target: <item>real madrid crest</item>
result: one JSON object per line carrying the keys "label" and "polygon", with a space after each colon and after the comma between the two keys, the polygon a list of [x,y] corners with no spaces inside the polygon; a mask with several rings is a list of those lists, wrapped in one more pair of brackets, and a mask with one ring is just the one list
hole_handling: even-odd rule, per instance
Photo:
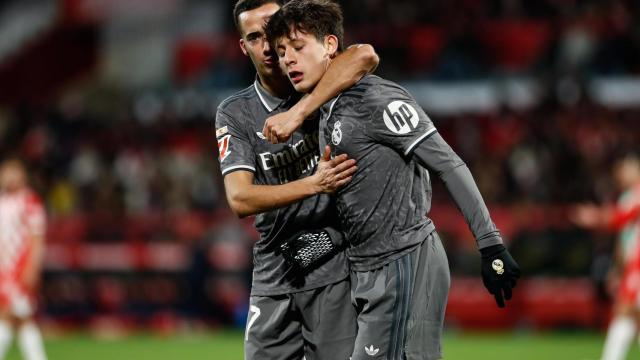
{"label": "real madrid crest", "polygon": [[334,125],[334,126],[331,138],[332,138],[332,144],[336,146],[340,144],[342,138],[341,125],[340,121],[336,121]]}
{"label": "real madrid crest", "polygon": [[496,259],[494,261],[493,259],[492,266],[493,270],[495,270],[498,275],[502,275],[504,272],[504,265],[501,259]]}

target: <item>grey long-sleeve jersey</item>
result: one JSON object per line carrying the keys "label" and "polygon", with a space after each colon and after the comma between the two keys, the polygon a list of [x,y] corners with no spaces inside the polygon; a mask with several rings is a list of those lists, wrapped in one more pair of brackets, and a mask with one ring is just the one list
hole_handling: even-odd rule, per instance
{"label": "grey long-sleeve jersey", "polygon": [[436,228],[427,216],[431,206],[431,188],[426,167],[440,176],[467,221],[481,248],[501,243],[501,238],[490,218],[485,205],[466,166],[439,135],[433,123],[409,93],[399,85],[372,75],[367,75],[357,84],[327,104],[322,108],[320,146],[331,143],[333,156],[344,153],[357,161],[358,169],[351,182],[336,193],[336,202],[342,228],[350,244],[347,254],[354,270],[363,271],[374,269],[398,258],[411,251]]}
{"label": "grey long-sleeve jersey", "polygon": [[[261,133],[266,117],[288,110],[296,101],[296,97],[286,100],[276,98],[268,93],[257,80],[252,86],[224,100],[218,108],[215,122],[221,173],[225,176],[235,171],[248,171],[254,173],[254,183],[262,185],[280,185],[311,175],[315,170],[320,157],[318,149],[318,128],[316,119],[308,119],[302,128],[295,132],[288,143],[274,145],[265,140]],[[348,276],[348,266],[345,254],[340,252],[309,273],[300,274],[297,269],[287,262],[281,252],[280,246],[301,231],[325,228],[335,236],[339,233],[329,229],[338,227],[338,221],[329,195],[322,194],[307,198],[297,203],[256,215],[255,226],[261,238],[253,247],[253,273],[251,294],[257,296],[272,296],[313,289],[343,280]]]}

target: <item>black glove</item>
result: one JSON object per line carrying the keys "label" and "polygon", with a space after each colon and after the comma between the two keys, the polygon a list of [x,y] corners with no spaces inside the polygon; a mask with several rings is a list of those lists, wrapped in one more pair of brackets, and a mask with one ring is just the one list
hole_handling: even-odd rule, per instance
{"label": "black glove", "polygon": [[289,240],[280,246],[283,255],[289,264],[303,271],[308,271],[316,267],[333,255],[339,251],[337,246],[333,242],[329,232],[324,229],[313,231],[299,233]]}
{"label": "black glove", "polygon": [[480,250],[482,259],[481,272],[484,285],[487,289],[495,298],[498,306],[502,308],[505,307],[505,299],[510,300],[512,296],[512,288],[514,288],[521,272],[518,265],[506,249],[502,244],[498,244]]}

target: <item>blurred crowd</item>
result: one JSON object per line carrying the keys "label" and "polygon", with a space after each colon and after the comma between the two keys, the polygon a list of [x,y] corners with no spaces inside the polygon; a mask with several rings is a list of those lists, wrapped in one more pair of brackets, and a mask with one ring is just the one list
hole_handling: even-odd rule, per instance
{"label": "blurred crowd", "polygon": [[[494,0],[484,1],[462,0],[451,1],[439,0],[420,2],[413,0],[389,1],[375,0],[340,1],[345,13],[345,35],[347,43],[370,43],[375,46],[382,59],[379,70],[384,75],[397,80],[421,78],[447,81],[486,78],[494,76],[525,75],[544,76],[545,80],[553,82],[567,76],[583,80],[587,77],[605,75],[638,74],[640,69],[640,3],[629,0],[599,1],[557,0],[528,1],[520,0]],[[229,43],[225,42],[216,59],[217,66],[229,71],[218,81],[242,78],[247,68],[238,68],[235,57],[229,54]],[[227,31],[233,32],[233,24],[229,19]],[[231,6],[226,10],[231,14]]]}
{"label": "blurred crowd", "polygon": [[[43,193],[52,216],[92,212],[107,212],[133,215],[151,211],[183,212],[188,210],[211,211],[226,207],[217,165],[212,118],[178,118],[169,112],[149,123],[143,123],[126,108],[120,109],[113,119],[98,121],[83,114],[70,115],[60,109],[49,108],[35,111],[25,110],[5,116],[0,129],[0,153],[20,155],[26,159],[34,172],[36,185]],[[495,113],[442,116],[432,116],[440,132],[470,166],[488,203],[493,204],[509,204],[530,203],[554,205],[585,201],[611,201],[617,192],[611,181],[609,167],[616,157],[637,149],[640,139],[639,110],[611,110],[585,100],[573,106],[545,103],[532,110],[521,111],[504,108]],[[436,191],[437,200],[447,201],[440,191]]]}
{"label": "blurred crowd", "polygon": [[490,204],[515,204],[531,202],[551,205],[590,201],[613,201],[618,190],[612,181],[610,168],[613,161],[626,153],[637,151],[640,138],[640,124],[637,120],[640,112],[636,110],[611,110],[587,101],[571,106],[564,106],[556,104],[544,104],[527,112],[504,110],[497,114],[461,116],[435,121],[439,129],[454,147],[470,165],[484,196]]}
{"label": "blurred crowd", "polygon": [[[373,26],[399,28],[387,41],[398,49],[387,52],[398,56],[383,57],[385,61],[392,60],[394,73],[420,74],[439,79],[464,79],[525,72],[555,76],[564,74],[579,75],[639,73],[638,62],[640,55],[640,29],[637,21],[640,7],[636,1],[585,1],[563,0],[527,1],[513,0],[475,1],[431,1],[417,7],[414,1],[351,1],[345,6],[354,17],[347,22],[355,28]],[[358,41],[366,41],[372,32],[360,32],[356,31]],[[373,34],[385,34],[385,31],[374,31]],[[380,40],[374,36],[372,42]]]}
{"label": "blurred crowd", "polygon": [[27,110],[18,113],[14,120],[6,121],[0,133],[0,153],[7,154],[15,152],[27,159],[34,172],[36,185],[44,194],[51,216],[91,212],[106,212],[122,214],[134,214],[157,210],[176,212],[191,210],[212,211],[221,206],[217,170],[217,161],[211,133],[212,119],[199,119],[195,121],[183,121],[179,119],[170,119],[147,126],[135,121],[129,114],[104,122],[97,121],[80,114],[74,118],[53,109],[46,109],[41,112]]}

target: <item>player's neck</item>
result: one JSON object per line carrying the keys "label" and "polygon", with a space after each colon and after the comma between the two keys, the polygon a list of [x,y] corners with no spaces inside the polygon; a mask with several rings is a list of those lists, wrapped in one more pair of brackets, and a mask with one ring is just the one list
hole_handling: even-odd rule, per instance
{"label": "player's neck", "polygon": [[272,95],[284,100],[286,98],[292,93],[292,86],[289,81],[284,77],[272,76],[266,76],[258,74],[259,81],[263,88],[267,91]]}

